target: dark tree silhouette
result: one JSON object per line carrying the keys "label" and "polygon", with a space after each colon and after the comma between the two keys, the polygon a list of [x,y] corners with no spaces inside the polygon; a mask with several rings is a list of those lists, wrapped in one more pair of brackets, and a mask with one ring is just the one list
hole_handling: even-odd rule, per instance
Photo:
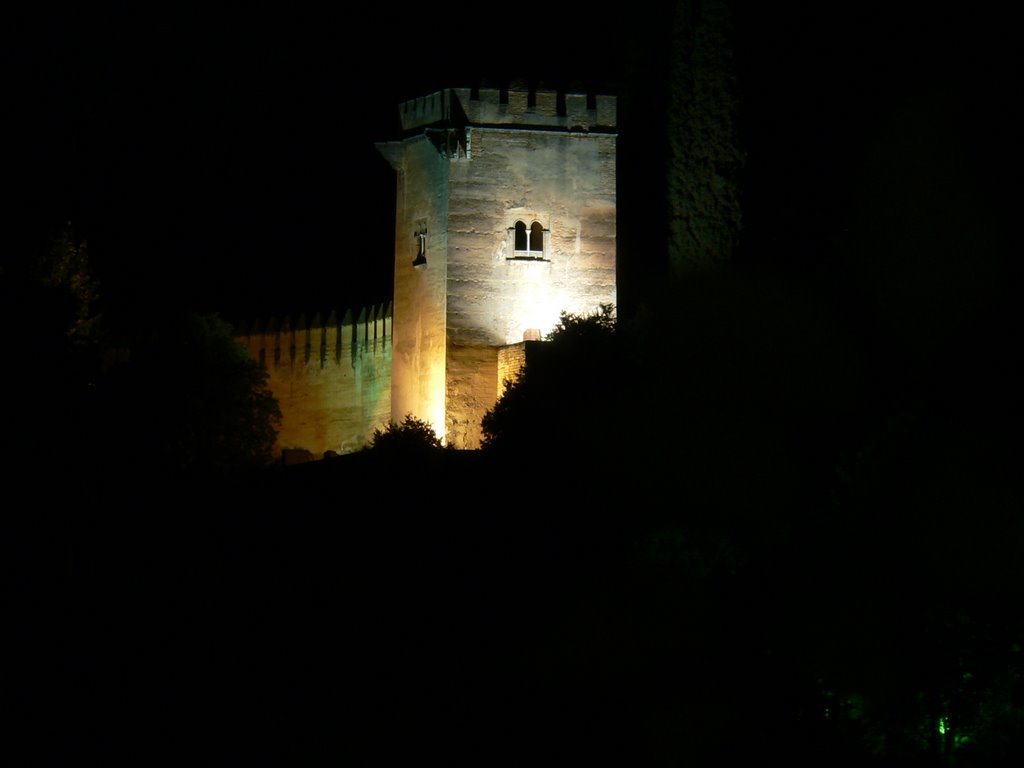
{"label": "dark tree silhouette", "polygon": [[272,451],[281,417],[279,405],[267,386],[267,373],[233,337],[231,326],[217,315],[188,314],[161,322],[130,347],[130,360],[112,369],[102,388],[103,410],[117,428],[110,431],[112,460],[145,465],[149,471],[217,475],[268,465],[274,458]]}
{"label": "dark tree silhouette", "polygon": [[87,244],[77,238],[70,221],[35,249],[12,254],[11,262],[0,269],[0,322],[11,331],[7,353],[18,375],[5,375],[2,388],[7,404],[18,404],[10,410],[12,425],[8,432],[9,443],[19,457],[32,462],[59,463],[88,431],[86,422],[97,378],[103,367],[107,326],[100,310],[99,282],[93,277]]}
{"label": "dark tree silhouette", "polygon": [[41,284],[63,297],[66,307],[62,317],[55,318],[66,323],[66,336],[77,346],[94,346],[101,341],[102,317],[98,310],[99,294],[99,282],[92,276],[86,241],[76,241],[72,225],[69,221],[62,231],[52,240],[49,250],[39,265],[39,279]]}
{"label": "dark tree silhouette", "polygon": [[374,430],[366,449],[382,453],[410,455],[421,454],[444,448],[443,444],[430,424],[408,413],[400,423],[390,421],[385,425]]}
{"label": "dark tree silhouette", "polygon": [[556,446],[563,451],[579,452],[580,458],[610,458],[620,434],[611,420],[619,413],[613,383],[621,372],[614,362],[616,351],[616,319],[613,305],[607,304],[591,314],[562,313],[559,322],[544,341],[532,344],[528,350],[526,365],[514,378],[506,381],[501,398],[482,420],[483,449],[520,454],[535,453],[542,446]]}

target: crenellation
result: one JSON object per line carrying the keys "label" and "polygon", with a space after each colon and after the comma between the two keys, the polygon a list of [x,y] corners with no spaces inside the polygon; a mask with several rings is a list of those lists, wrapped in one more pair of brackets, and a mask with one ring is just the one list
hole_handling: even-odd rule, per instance
{"label": "crenellation", "polygon": [[[590,95],[575,91],[561,92],[542,87],[532,90],[516,84],[504,91],[492,86],[482,86],[474,92],[469,88],[448,88],[404,102],[398,106],[402,131],[408,134],[418,129],[426,129],[431,126],[444,126],[468,130],[469,126],[513,125],[525,128],[609,132],[617,126],[617,98],[612,95],[598,94]],[[458,157],[471,156],[467,132],[466,148]],[[393,164],[393,160],[382,145],[378,145]]]}
{"label": "crenellation", "polygon": [[285,316],[282,332],[287,337],[287,344],[289,364],[292,365],[295,363],[297,356],[297,334],[295,326],[293,325],[289,316]]}
{"label": "crenellation", "polygon": [[311,348],[315,345],[318,364],[322,367],[326,358],[326,338],[324,325],[319,311],[314,313],[310,325],[312,337],[310,343]]}
{"label": "crenellation", "polygon": [[339,331],[340,324],[338,320],[336,312],[332,310],[328,318],[325,328],[325,343],[328,360],[332,360],[335,365],[341,360],[341,347],[342,337]]}
{"label": "crenellation", "polygon": [[500,103],[500,93],[499,89],[481,87],[478,92],[478,98],[469,102],[465,111],[470,124],[486,124],[499,122],[504,118],[505,106]]}
{"label": "crenellation", "polygon": [[280,322],[271,316],[264,330],[256,320],[247,328],[240,324],[234,334],[237,341],[245,347],[253,358],[270,349],[277,364],[286,359],[290,363],[297,362],[302,352],[302,363],[311,363],[314,351],[319,351],[319,359],[323,364],[333,354],[333,362],[337,363],[343,350],[366,346],[372,341],[379,343],[390,340],[392,329],[392,303],[361,308],[358,320],[353,320],[352,310],[348,309],[340,322],[336,311],[331,311],[326,322],[322,318],[322,313],[316,312],[308,323],[302,313],[294,323],[287,314]]}
{"label": "crenellation", "polygon": [[558,117],[558,94],[556,91],[544,90],[537,90],[535,94],[536,101],[534,111],[537,115],[547,117]]}
{"label": "crenellation", "polygon": [[372,308],[372,340],[374,345],[376,345],[379,338],[382,337],[383,307],[381,304]]}
{"label": "crenellation", "polygon": [[360,311],[358,318],[354,326],[354,342],[353,346],[354,350],[360,350],[365,349],[367,342],[367,311],[364,306]]}
{"label": "crenellation", "polygon": [[481,86],[478,90],[478,95],[476,101],[482,108],[487,107],[493,107],[496,111],[500,103],[500,89],[495,88],[488,86]]}
{"label": "crenellation", "polygon": [[600,127],[611,128],[617,126],[617,97],[613,95],[609,95],[597,94],[595,98],[596,104],[596,109],[595,124]]}
{"label": "crenellation", "polygon": [[527,112],[530,94],[530,91],[518,90],[508,90],[506,114],[511,118],[516,118],[521,120]]}
{"label": "crenellation", "polygon": [[591,122],[591,112],[587,107],[587,95],[584,93],[567,93],[565,98],[566,106],[566,115],[568,126],[571,130],[586,130],[589,126]]}
{"label": "crenellation", "polygon": [[357,345],[355,344],[356,336],[356,326],[351,309],[347,309],[340,324],[340,329],[339,352],[347,348],[353,355],[356,351]]}

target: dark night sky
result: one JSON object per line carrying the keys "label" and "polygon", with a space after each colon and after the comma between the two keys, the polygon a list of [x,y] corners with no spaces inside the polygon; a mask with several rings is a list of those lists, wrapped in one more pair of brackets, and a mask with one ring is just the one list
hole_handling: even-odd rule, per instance
{"label": "dark night sky", "polygon": [[[4,121],[16,129],[8,162],[16,252],[28,252],[65,220],[87,241],[104,296],[128,309],[150,311],[168,303],[221,312],[233,320],[358,306],[390,298],[392,174],[372,142],[395,137],[397,101],[448,85],[468,85],[515,76],[559,85],[616,90],[624,100],[620,123],[620,251],[637,265],[652,257],[629,252],[631,231],[651,226],[645,200],[663,181],[661,150],[669,14],[662,4],[612,20],[571,10],[544,12],[544,41],[533,48],[512,45],[507,30],[515,18],[430,13],[398,25],[369,13],[296,6],[215,11],[194,4],[120,4],[113,7],[33,10],[6,28],[2,66],[10,81]],[[944,206],[929,179],[966,181],[972,205],[992,211],[1000,207],[1012,132],[1008,121],[1017,90],[1009,72],[1008,26],[973,10],[971,18],[851,3],[830,4],[827,12],[810,3],[745,11],[737,17],[742,143],[748,157],[743,189],[748,253],[768,244],[791,253],[808,251],[878,213],[878,190],[887,188],[898,205],[934,196],[939,218]]]}

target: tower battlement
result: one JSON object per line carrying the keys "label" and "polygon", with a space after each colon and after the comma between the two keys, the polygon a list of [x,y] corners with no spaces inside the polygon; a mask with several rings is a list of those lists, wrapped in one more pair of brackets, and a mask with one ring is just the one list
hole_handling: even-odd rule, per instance
{"label": "tower battlement", "polygon": [[448,88],[400,103],[398,107],[402,130],[406,132],[433,125],[460,127],[468,125],[509,125],[591,132],[614,132],[617,121],[617,100],[616,96],[599,94],[592,96],[585,93],[537,89],[501,89],[489,87],[475,88]]}

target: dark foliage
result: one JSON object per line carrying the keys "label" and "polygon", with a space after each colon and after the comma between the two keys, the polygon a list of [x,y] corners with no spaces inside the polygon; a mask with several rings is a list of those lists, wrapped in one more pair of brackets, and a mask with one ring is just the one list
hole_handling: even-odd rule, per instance
{"label": "dark foliage", "polygon": [[218,475],[266,466],[274,460],[272,451],[282,413],[267,385],[267,373],[233,337],[230,324],[215,315],[187,315],[168,319],[131,344],[128,360],[112,367],[97,388],[97,411],[108,422],[109,458],[149,473]]}
{"label": "dark foliage", "polygon": [[[551,520],[529,520],[560,542],[563,557],[588,573],[585,584],[562,573],[572,609],[551,618],[523,663],[579,715],[573,726],[585,730],[588,719],[626,754],[630,743],[643,743],[650,759],[708,764],[728,757],[751,765],[765,761],[765,744],[784,744],[788,758],[838,765],[1010,764],[1020,759],[1024,729],[1019,702],[1024,683],[1020,520],[1021,496],[1014,469],[1021,410],[1013,393],[1020,379],[987,350],[1008,345],[1016,327],[978,319],[910,369],[893,366],[894,350],[857,332],[843,284],[836,277],[794,276],[745,266],[721,267],[669,286],[661,302],[616,327],[595,317],[568,317],[528,364],[484,422],[488,452],[505,465],[511,458],[548,460],[558,481],[539,496]],[[636,418],[650,404],[650,419]]]}
{"label": "dark foliage", "polygon": [[103,317],[98,313],[99,291],[98,281],[92,276],[87,244],[76,239],[71,222],[51,241],[50,249],[38,263],[36,279],[44,289],[49,289],[54,305],[63,304],[63,308],[54,312],[53,306],[47,308],[52,312],[51,322],[62,322],[65,326],[65,335],[74,345],[81,347],[98,345],[103,339]]}
{"label": "dark foliage", "polygon": [[366,450],[401,455],[425,455],[444,447],[440,439],[431,425],[411,414],[407,414],[400,423],[391,422],[374,430]]}
{"label": "dark foliage", "polygon": [[615,383],[620,373],[615,361],[618,352],[615,314],[613,305],[605,305],[589,315],[562,312],[558,323],[544,342],[534,344],[528,349],[526,366],[512,380],[506,380],[502,397],[482,420],[483,448],[523,456],[535,454],[537,444],[553,444],[585,461],[608,456],[615,451],[614,442],[620,434],[605,418],[618,412],[611,406],[617,396]]}
{"label": "dark foliage", "polygon": [[12,428],[8,430],[8,444],[42,460],[55,460],[62,449],[54,447],[67,443],[78,433],[78,419],[101,365],[105,327],[98,309],[98,284],[92,275],[86,243],[78,240],[71,225],[67,224],[33,252],[4,255],[10,257],[0,269],[0,322],[10,330],[7,354],[12,363],[2,381],[4,400],[11,405]]}

